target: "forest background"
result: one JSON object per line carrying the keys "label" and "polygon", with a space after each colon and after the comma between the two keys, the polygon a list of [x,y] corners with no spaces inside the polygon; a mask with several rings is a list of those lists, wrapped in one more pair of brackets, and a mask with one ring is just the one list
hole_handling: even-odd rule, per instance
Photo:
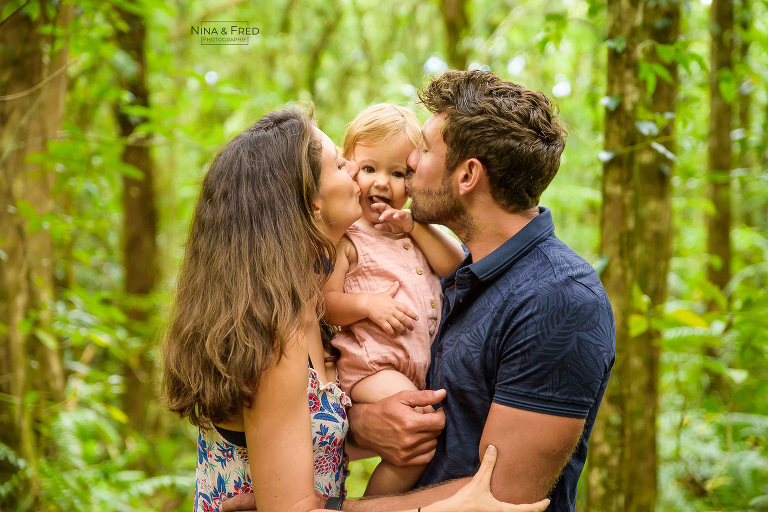
{"label": "forest background", "polygon": [[[558,235],[596,267],[611,298],[617,322],[617,359],[590,446],[590,459],[580,482],[579,511],[739,511],[768,509],[768,207],[768,3],[764,0],[399,0],[153,1],[106,0],[60,1],[10,0],[0,4],[0,510],[124,511],[128,510],[191,510],[196,458],[196,431],[164,410],[157,392],[156,352],[172,297],[174,281],[199,184],[212,156],[227,140],[271,110],[302,101],[313,101],[319,125],[339,144],[346,124],[368,104],[385,101],[415,108],[416,88],[445,69],[486,69],[555,98],[570,132],[559,175],[541,200],[553,211]],[[197,28],[228,19],[259,30],[242,45],[205,45]],[[353,463],[350,492],[359,496],[375,461]]]}

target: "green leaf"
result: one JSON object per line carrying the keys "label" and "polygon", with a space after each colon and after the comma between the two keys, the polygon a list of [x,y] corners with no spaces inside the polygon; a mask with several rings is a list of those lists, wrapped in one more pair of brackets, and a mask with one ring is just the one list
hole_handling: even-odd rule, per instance
{"label": "green leaf", "polygon": [[705,357],[702,361],[703,367],[713,373],[717,375],[723,376],[726,374],[727,366],[721,359],[710,357]]}
{"label": "green leaf", "polygon": [[601,162],[606,163],[613,159],[615,157],[616,153],[615,151],[607,151],[603,150],[598,153],[598,158]]}
{"label": "green leaf", "polygon": [[106,405],[106,409],[112,418],[119,422],[123,424],[128,424],[129,420],[128,416],[120,409],[112,405]]}
{"label": "green leaf", "polygon": [[35,328],[33,332],[37,339],[43,343],[46,347],[52,350],[57,350],[58,341],[52,334],[44,330],[39,328]]}
{"label": "green leaf", "polygon": [[103,332],[93,329],[89,329],[86,336],[89,340],[93,341],[97,345],[103,347],[107,347],[113,344],[114,339],[110,336]]}
{"label": "green leaf", "polygon": [[705,484],[706,491],[711,491],[715,489],[720,486],[729,485],[733,482],[734,478],[729,476],[721,476],[716,478],[708,480]]}
{"label": "green leaf", "polygon": [[649,297],[643,293],[638,283],[634,282],[632,289],[632,294],[633,306],[639,309],[643,313],[647,313],[651,305],[651,301]]}
{"label": "green leaf", "polygon": [[670,73],[668,69],[662,65],[657,63],[652,63],[651,68],[655,75],[662,77],[667,83],[673,83],[673,78]]}
{"label": "green leaf", "polygon": [[639,132],[645,136],[652,137],[658,135],[659,129],[655,122],[644,120],[639,121],[635,121],[635,125]]}
{"label": "green leaf", "polygon": [[677,158],[675,154],[670,151],[664,146],[655,141],[651,143],[651,147],[656,151],[670,160],[677,163]]}
{"label": "green leaf", "polygon": [[27,201],[23,199],[17,199],[15,206],[18,212],[22,217],[31,222],[38,219],[38,215],[34,207]]}
{"label": "green leaf", "polygon": [[615,111],[615,110],[621,102],[621,95],[612,95],[610,96],[605,96],[600,99],[599,104],[611,111]]}
{"label": "green leaf", "polygon": [[690,310],[684,309],[680,309],[665,314],[666,317],[675,321],[682,325],[693,327],[709,328],[709,325],[701,316]]}
{"label": "green leaf", "polygon": [[667,63],[671,62],[677,53],[677,48],[673,45],[668,45],[657,43],[655,46],[656,51],[661,60]]}
{"label": "green leaf", "polygon": [[626,40],[623,35],[612,39],[605,40],[605,44],[608,48],[620,53],[624,51],[626,47]]}
{"label": "green leaf", "polygon": [[649,319],[645,315],[633,314],[629,316],[629,333],[630,337],[636,337],[648,331],[649,327]]}
{"label": "green leaf", "polygon": [[747,370],[741,369],[730,368],[725,371],[727,375],[734,383],[739,384],[743,383],[748,377],[749,373]]}

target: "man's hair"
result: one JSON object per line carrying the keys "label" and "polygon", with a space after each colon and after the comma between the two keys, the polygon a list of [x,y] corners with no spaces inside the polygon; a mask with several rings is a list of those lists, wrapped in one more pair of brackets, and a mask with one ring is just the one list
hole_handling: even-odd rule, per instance
{"label": "man's hair", "polygon": [[556,106],[544,93],[531,91],[518,84],[504,81],[494,73],[480,70],[460,71],[451,70],[434,79],[419,91],[420,102],[432,113],[446,113],[446,118],[441,133],[447,146],[446,171],[452,171],[464,160],[475,158],[483,164],[489,177],[492,197],[508,212],[519,212],[536,206],[542,194],[557,173],[565,143],[566,131],[558,119]]}
{"label": "man's hair", "polygon": [[421,126],[415,115],[410,111],[402,107],[390,104],[382,103],[371,106],[360,112],[347,128],[344,139],[343,156],[348,159],[354,158],[354,148],[356,144],[373,145],[404,135],[414,146],[418,145],[421,139]]}

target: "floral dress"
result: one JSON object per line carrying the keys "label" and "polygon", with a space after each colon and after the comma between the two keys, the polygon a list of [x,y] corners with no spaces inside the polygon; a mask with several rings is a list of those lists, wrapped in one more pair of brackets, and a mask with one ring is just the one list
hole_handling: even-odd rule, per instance
{"label": "floral dress", "polygon": [[[310,362],[307,392],[313,436],[314,478],[314,489],[326,496],[345,496],[344,481],[349,473],[347,467],[348,460],[344,450],[344,442],[349,426],[345,409],[352,403],[335,382],[321,384],[316,371],[312,367]],[[199,429],[195,495],[195,512],[218,512],[221,502],[237,494],[253,492],[247,449],[244,440],[244,433],[218,429],[211,425],[206,429]]]}

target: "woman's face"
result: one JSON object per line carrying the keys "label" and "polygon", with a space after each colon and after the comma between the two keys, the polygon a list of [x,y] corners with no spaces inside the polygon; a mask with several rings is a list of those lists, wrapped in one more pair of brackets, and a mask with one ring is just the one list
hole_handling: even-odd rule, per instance
{"label": "woman's face", "polygon": [[314,128],[316,137],[322,142],[321,171],[319,192],[315,206],[323,221],[327,235],[336,243],[344,233],[354,222],[360,218],[362,211],[359,203],[360,189],[353,179],[359,170],[356,164],[343,158],[329,137],[319,129]]}

